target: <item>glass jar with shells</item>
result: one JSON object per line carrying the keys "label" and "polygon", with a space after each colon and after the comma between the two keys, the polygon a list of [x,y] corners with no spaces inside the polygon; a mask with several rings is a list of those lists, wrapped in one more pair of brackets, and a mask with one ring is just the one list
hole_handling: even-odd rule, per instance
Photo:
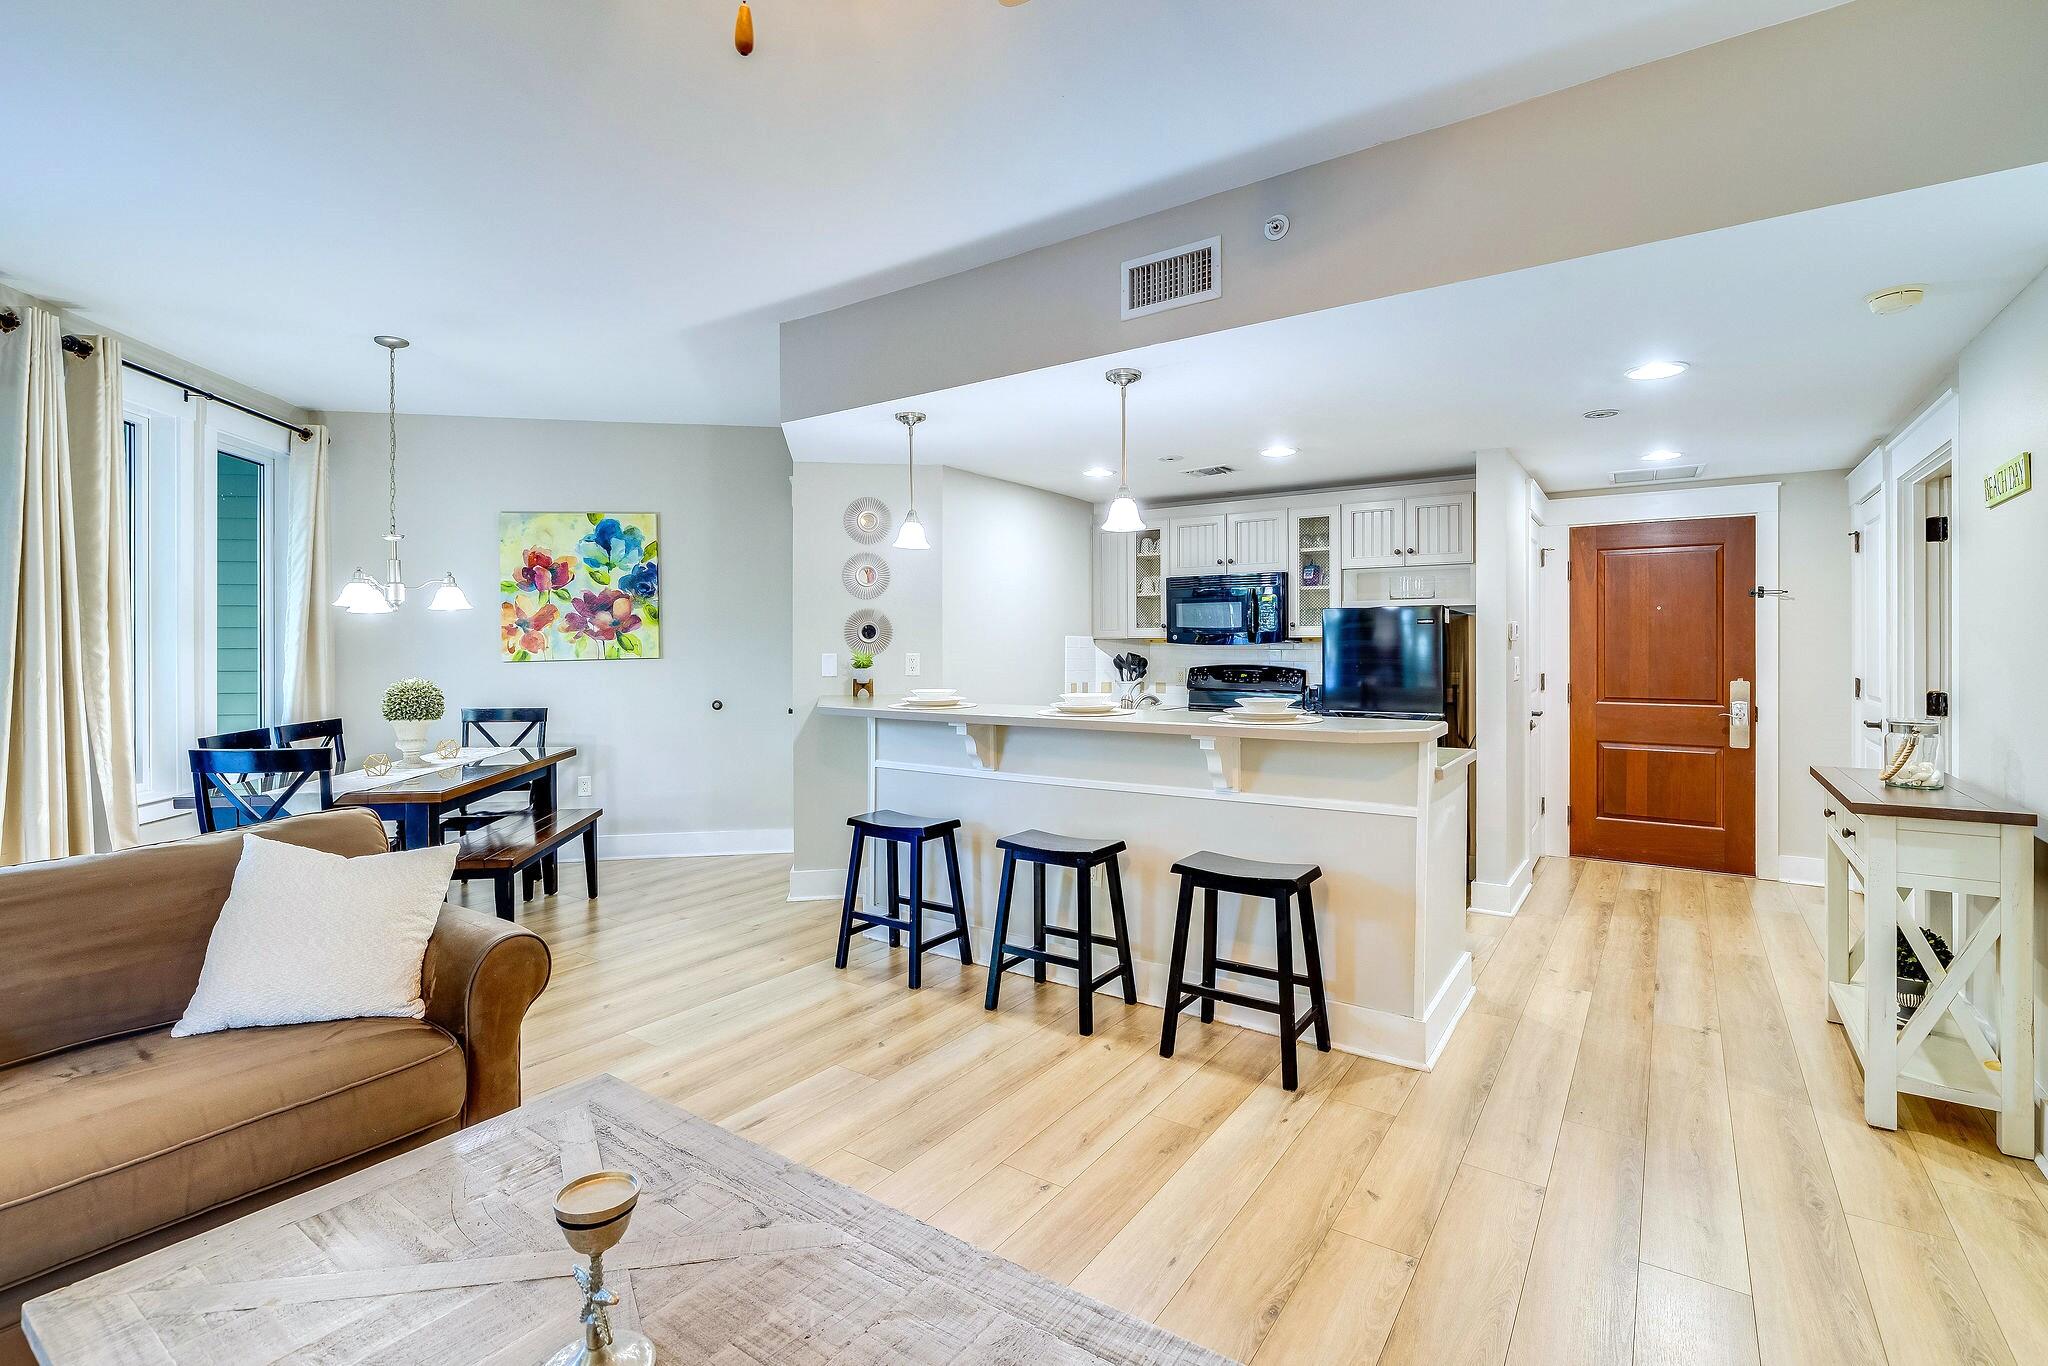
{"label": "glass jar with shells", "polygon": [[1928,790],[1944,788],[1943,739],[1940,723],[1934,721],[1894,719],[1885,721],[1885,761],[1879,775],[1887,786]]}

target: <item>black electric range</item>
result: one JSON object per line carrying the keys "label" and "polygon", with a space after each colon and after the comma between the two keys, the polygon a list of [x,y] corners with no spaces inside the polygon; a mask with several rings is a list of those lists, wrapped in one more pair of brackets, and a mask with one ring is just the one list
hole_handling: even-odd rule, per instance
{"label": "black electric range", "polygon": [[1249,664],[1192,666],[1187,672],[1188,710],[1222,710],[1234,707],[1241,697],[1286,697],[1305,704],[1307,691],[1307,670],[1297,667]]}

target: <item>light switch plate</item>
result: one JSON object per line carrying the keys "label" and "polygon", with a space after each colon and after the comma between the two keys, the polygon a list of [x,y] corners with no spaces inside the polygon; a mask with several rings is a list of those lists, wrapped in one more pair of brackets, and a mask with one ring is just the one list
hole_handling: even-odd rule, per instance
{"label": "light switch plate", "polygon": [[1522,665],[1519,656],[1511,656],[1511,682],[1519,682],[1522,677]]}
{"label": "light switch plate", "polygon": [[916,652],[909,652],[904,655],[906,676],[915,677],[921,675],[921,654]]}
{"label": "light switch plate", "polygon": [[821,677],[829,678],[838,676],[838,658],[836,653],[823,653],[820,658]]}

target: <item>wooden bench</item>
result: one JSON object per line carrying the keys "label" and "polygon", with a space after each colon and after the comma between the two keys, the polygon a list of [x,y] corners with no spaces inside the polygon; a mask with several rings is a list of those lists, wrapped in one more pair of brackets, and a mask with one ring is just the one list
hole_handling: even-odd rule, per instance
{"label": "wooden bench", "polygon": [[535,874],[539,875],[549,896],[557,891],[557,852],[571,840],[581,836],[588,896],[595,900],[598,894],[595,839],[602,808],[560,810],[539,815],[499,820],[462,837],[454,877],[461,883],[486,878],[494,883],[496,911],[501,919],[514,920],[514,882],[523,875],[529,900]]}

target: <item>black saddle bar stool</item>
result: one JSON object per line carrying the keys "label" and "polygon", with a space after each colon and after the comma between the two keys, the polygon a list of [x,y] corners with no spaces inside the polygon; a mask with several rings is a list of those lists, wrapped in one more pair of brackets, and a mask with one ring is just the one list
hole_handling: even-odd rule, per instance
{"label": "black saddle bar stool", "polygon": [[[1318,865],[1264,862],[1201,851],[1175,863],[1172,870],[1181,878],[1160,1054],[1173,1056],[1178,1015],[1190,1004],[1200,1002],[1200,1019],[1211,1021],[1216,1001],[1274,1013],[1279,1016],[1284,1090],[1297,1089],[1296,1041],[1304,1026],[1312,1025],[1317,1048],[1327,1053],[1331,1047],[1323,974],[1310,887],[1322,874]],[[1219,891],[1274,901],[1277,966],[1271,967],[1224,959],[1217,956],[1217,902]],[[1204,942],[1200,982],[1183,981],[1195,890],[1204,892]],[[1277,1000],[1266,1000],[1216,986],[1218,971],[1261,978],[1276,983]],[[1298,903],[1306,972],[1295,972],[1293,937],[1293,903]],[[1298,1017],[1294,1011],[1294,987],[1307,986],[1311,1003],[1308,1011]]]}
{"label": "black saddle bar stool", "polygon": [[[958,819],[933,820],[890,810],[877,810],[848,818],[854,831],[834,967],[844,969],[847,964],[851,937],[857,928],[887,926],[891,947],[898,945],[900,933],[909,933],[908,987],[921,988],[921,960],[925,951],[957,939],[963,967],[974,963],[966,924],[955,834],[961,823]],[[888,894],[888,914],[856,910],[865,843],[872,838],[886,843]],[[952,901],[950,905],[923,898],[924,843],[936,839],[942,844]],[[930,940],[923,937],[922,914],[926,909],[951,912],[955,928]],[[908,845],[910,892],[902,893],[898,883],[898,845]]]}
{"label": "black saddle bar stool", "polygon": [[[1002,975],[1009,967],[1028,960],[1034,964],[1034,980],[1045,982],[1047,963],[1076,969],[1079,979],[1079,1032],[1085,1036],[1093,1033],[1093,996],[1097,987],[1121,977],[1125,1002],[1135,1006],[1137,999],[1117,856],[1127,848],[1122,840],[1097,840],[1065,836],[1032,829],[997,840],[1004,856],[994,924],[985,1008],[997,1010]],[[1046,923],[1045,867],[1065,866],[1076,871],[1077,928],[1071,930]],[[1033,869],[1033,944],[1029,948],[1008,944],[1007,928],[1016,864],[1029,862]],[[1093,870],[1099,865],[1105,869],[1114,934],[1106,936],[1093,932],[1092,903]],[[1117,964],[1098,976],[1093,971],[1093,948],[1099,944],[1114,950]],[[1048,937],[1073,941],[1076,951],[1072,957],[1048,951]]]}

